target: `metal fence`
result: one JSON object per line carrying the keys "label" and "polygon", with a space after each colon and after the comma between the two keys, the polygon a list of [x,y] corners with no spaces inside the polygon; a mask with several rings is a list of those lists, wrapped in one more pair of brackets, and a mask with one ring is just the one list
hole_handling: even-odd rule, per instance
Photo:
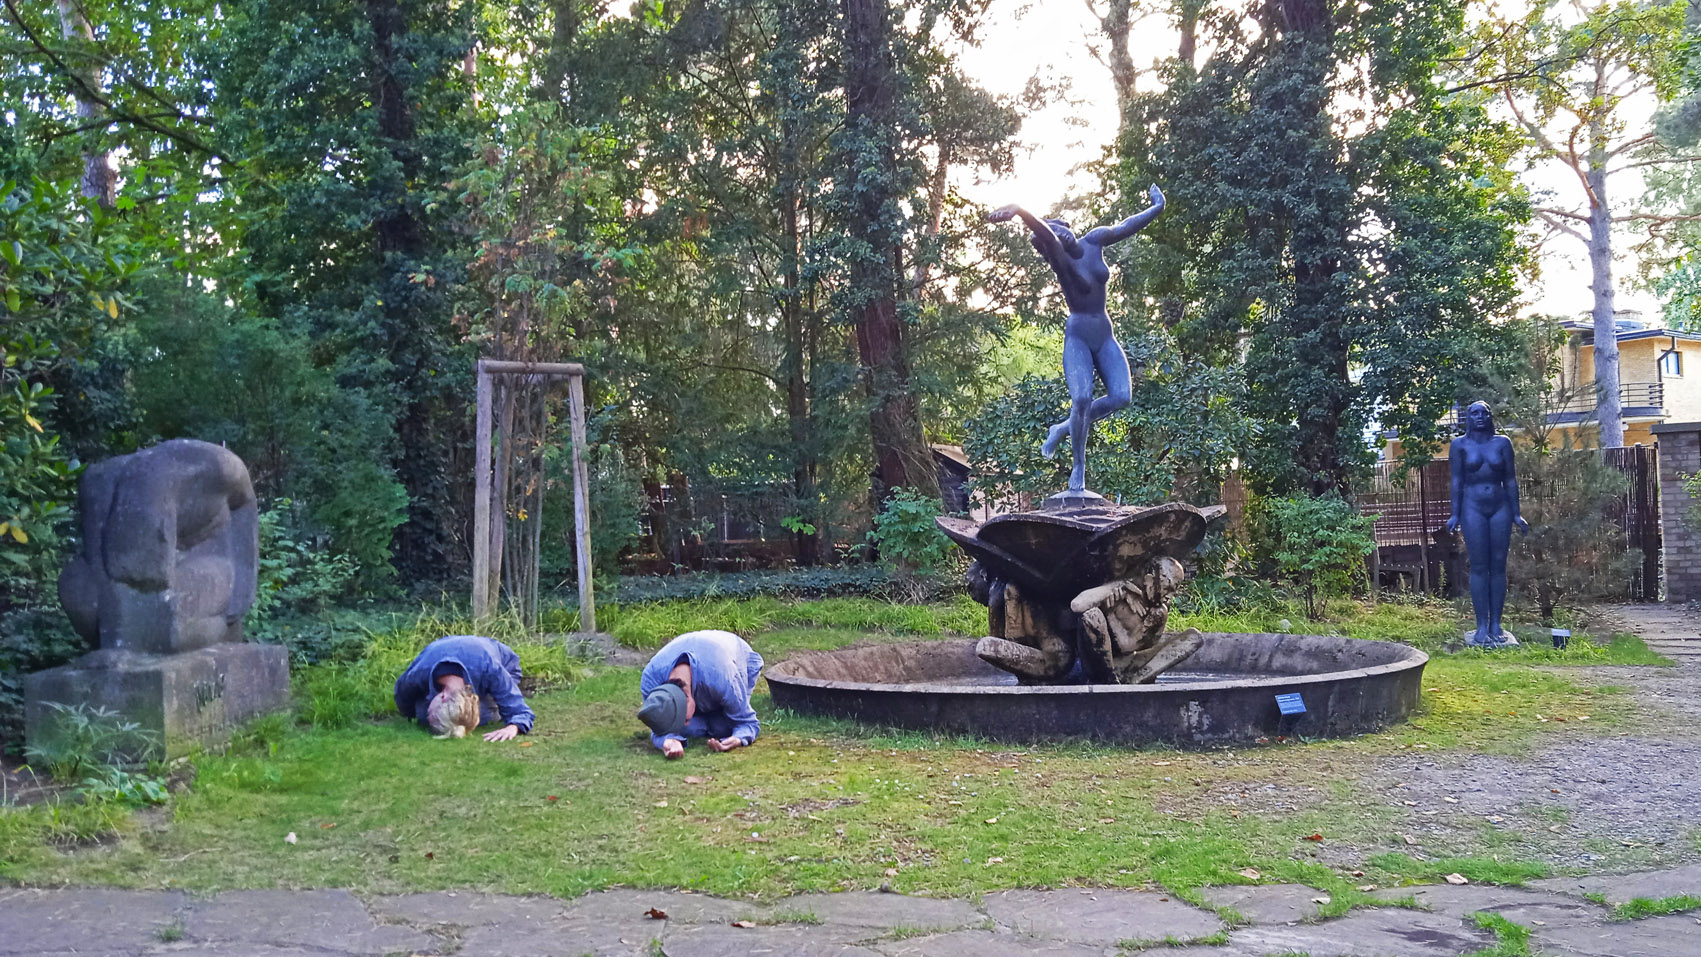
{"label": "metal fence", "polygon": [[[1424,590],[1454,592],[1464,577],[1464,555],[1456,540],[1444,535],[1443,527],[1451,511],[1450,469],[1447,459],[1437,459],[1402,474],[1395,464],[1379,464],[1354,496],[1362,513],[1376,515],[1373,536],[1378,546],[1377,565],[1382,575],[1410,576],[1412,584]],[[1629,481],[1625,494],[1609,510],[1609,518],[1623,531],[1622,548],[1640,556],[1623,588],[1626,597],[1657,601],[1660,593],[1660,564],[1661,544],[1657,449],[1640,445],[1580,454],[1599,454],[1605,463],[1626,474]]]}

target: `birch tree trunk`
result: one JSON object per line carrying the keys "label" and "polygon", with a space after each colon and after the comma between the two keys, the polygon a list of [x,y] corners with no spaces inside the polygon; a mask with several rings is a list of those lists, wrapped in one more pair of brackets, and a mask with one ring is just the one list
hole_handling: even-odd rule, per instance
{"label": "birch tree trunk", "polygon": [[[115,202],[116,184],[116,173],[110,162],[110,153],[105,150],[89,150],[84,152],[84,172],[81,183],[81,194],[96,200],[102,207],[111,208]],[[92,46],[94,39],[92,26],[74,0],[56,0],[63,35],[66,40],[83,40]],[[77,114],[86,127],[104,115],[104,108],[90,95],[78,95],[77,100]],[[85,72],[80,78],[87,90],[99,90],[101,80],[99,68]],[[92,128],[88,135],[92,138],[99,134]]]}
{"label": "birch tree trunk", "polygon": [[1620,366],[1615,323],[1615,293],[1613,281],[1611,236],[1612,218],[1608,200],[1605,161],[1592,156],[1587,178],[1590,191],[1588,247],[1594,299],[1592,316],[1595,336],[1594,358],[1600,445],[1604,448],[1622,447],[1624,443],[1624,427],[1621,414]]}

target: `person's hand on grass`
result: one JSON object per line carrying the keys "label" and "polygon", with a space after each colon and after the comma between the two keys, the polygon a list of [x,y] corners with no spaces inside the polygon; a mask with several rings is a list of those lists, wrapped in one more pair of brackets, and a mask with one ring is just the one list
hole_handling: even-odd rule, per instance
{"label": "person's hand on grass", "polygon": [[512,739],[517,736],[519,732],[517,727],[513,724],[508,724],[502,728],[491,732],[486,733],[483,737],[486,742],[498,742]]}
{"label": "person's hand on grass", "polygon": [[739,737],[727,737],[722,739],[717,739],[711,738],[707,739],[707,745],[710,750],[718,752],[730,751],[743,746],[744,742]]}
{"label": "person's hand on grass", "polygon": [[[683,756],[684,750],[683,742],[676,739],[668,739],[663,742],[662,748],[662,752],[665,758],[670,759],[677,759]],[[710,744],[711,748],[715,747],[712,738]]]}

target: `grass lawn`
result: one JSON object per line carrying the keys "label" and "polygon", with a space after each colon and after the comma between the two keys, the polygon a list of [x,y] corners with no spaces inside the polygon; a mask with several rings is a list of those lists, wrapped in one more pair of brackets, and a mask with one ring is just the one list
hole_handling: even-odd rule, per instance
{"label": "grass lawn", "polygon": [[[1578,680],[1577,671],[1532,665],[1655,662],[1641,641],[1628,635],[1597,645],[1579,636],[1564,653],[1543,646],[1512,653],[1436,655],[1425,673],[1424,711],[1410,724],[1353,740],[1196,752],[1059,745],[1023,747],[868,728],[774,712],[762,685],[755,703],[764,729],[755,747],[718,755],[694,745],[681,761],[664,763],[635,719],[637,669],[553,662],[545,644],[520,648],[529,673],[543,672],[561,684],[533,696],[538,729],[516,745],[437,740],[396,718],[379,718],[397,659],[446,628],[432,620],[404,636],[379,636],[371,661],[319,666],[297,673],[300,724],[278,716],[258,723],[227,754],[198,757],[193,785],[162,808],[137,813],[63,805],[0,809],[0,877],[31,883],[89,883],[141,887],[344,887],[372,893],[459,887],[568,896],[611,885],[684,887],[722,894],[770,897],[797,891],[879,887],[952,896],[1017,886],[1159,884],[1195,902],[1199,886],[1260,880],[1305,882],[1331,894],[1330,914],[1366,900],[1357,887],[1436,879],[1455,870],[1475,879],[1513,882],[1540,874],[1541,868],[1493,857],[1428,861],[1399,839],[1387,802],[1367,799],[1356,779],[1377,760],[1404,749],[1517,752],[1558,736],[1597,734],[1623,724],[1633,711],[1630,696]],[[976,633],[984,610],[965,601],[921,608],[842,598],[823,602],[722,602],[610,610],[614,629],[628,644],[650,648],[678,630],[736,625],[771,662],[796,649]],[[1334,622],[1293,622],[1292,630],[1400,638],[1435,651],[1461,628],[1450,604],[1337,604]],[[1275,630],[1282,615],[1175,620],[1211,630]]]}

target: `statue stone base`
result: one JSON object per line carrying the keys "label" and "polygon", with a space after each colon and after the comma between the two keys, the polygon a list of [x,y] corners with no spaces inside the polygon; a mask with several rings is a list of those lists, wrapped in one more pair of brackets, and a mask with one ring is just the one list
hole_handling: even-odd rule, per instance
{"label": "statue stone base", "polygon": [[988,636],[977,642],[976,655],[1028,683],[1147,683],[1193,654],[1204,641],[1195,629],[1179,634],[1166,632],[1169,601],[1185,579],[1180,559],[1199,545],[1209,521],[1223,514],[1222,506],[1201,510],[1178,502],[1147,508],[1115,505],[1092,493],[1075,492],[1050,497],[1040,511],[999,515],[982,524],[959,518],[938,518],[939,527],[975,560],[970,569],[970,594],[989,608]]}
{"label": "statue stone base", "polygon": [[228,742],[232,729],[255,716],[286,707],[289,699],[288,650],[274,645],[221,642],[200,650],[167,655],[101,650],[89,653],[73,663],[27,675],[24,680],[26,739],[32,746],[49,746],[57,732],[57,713],[46,702],[73,702],[118,712],[124,721],[135,722],[156,744],[152,758],[173,760],[200,748],[217,748]]}

